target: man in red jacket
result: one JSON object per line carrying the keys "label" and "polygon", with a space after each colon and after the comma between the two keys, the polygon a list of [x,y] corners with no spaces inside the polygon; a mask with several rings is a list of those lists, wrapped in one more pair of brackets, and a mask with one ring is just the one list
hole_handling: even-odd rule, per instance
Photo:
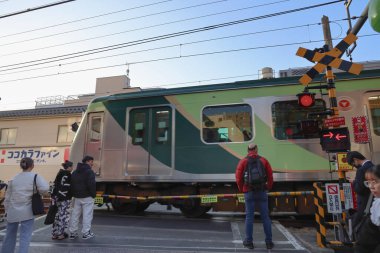
{"label": "man in red jacket", "polygon": [[[272,188],[273,182],[273,174],[271,166],[269,162],[265,158],[258,155],[258,150],[257,145],[253,144],[249,144],[248,149],[248,156],[241,160],[237,166],[235,175],[236,177],[236,182],[240,192],[244,192],[245,202],[245,210],[246,214],[245,225],[245,230],[246,236],[243,245],[250,249],[254,249],[253,240],[253,227],[255,204],[259,206],[260,211],[260,215],[263,222],[263,226],[265,234],[265,240],[267,249],[272,249],[274,246],[272,239],[272,235],[271,220],[269,216],[268,200],[268,196],[267,192]],[[266,182],[261,189],[253,189],[248,185],[244,183],[243,176],[248,164],[248,157],[259,158],[266,171]]]}

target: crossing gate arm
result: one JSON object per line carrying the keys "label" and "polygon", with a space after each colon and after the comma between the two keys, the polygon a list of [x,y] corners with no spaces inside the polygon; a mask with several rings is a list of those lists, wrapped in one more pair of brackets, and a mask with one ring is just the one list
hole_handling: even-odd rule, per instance
{"label": "crossing gate arm", "polygon": [[[129,200],[146,201],[151,200],[174,199],[186,199],[201,198],[199,199],[212,197],[215,198],[237,198],[242,197],[245,195],[243,193],[229,194],[210,194],[194,195],[164,196],[138,196],[140,197],[133,196],[113,195],[98,193],[95,197],[110,199],[124,199]],[[268,195],[269,197],[290,196],[301,196],[314,195],[313,191],[299,191],[295,192],[269,192]]]}

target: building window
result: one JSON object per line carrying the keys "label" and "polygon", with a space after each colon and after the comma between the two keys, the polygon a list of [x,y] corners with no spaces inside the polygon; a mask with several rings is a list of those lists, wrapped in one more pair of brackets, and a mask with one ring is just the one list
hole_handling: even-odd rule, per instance
{"label": "building window", "polygon": [[250,106],[246,104],[241,104],[239,105],[234,105],[212,106],[205,107],[202,112],[202,138],[204,142],[209,143],[232,142],[241,142],[248,141],[252,140],[253,136],[252,135],[253,131],[252,122],[252,110]]}
{"label": "building window", "polygon": [[376,135],[380,136],[380,96],[372,96],[368,98],[369,104],[369,106],[372,122],[373,127],[372,125],[373,130]]}
{"label": "building window", "polygon": [[1,129],[0,130],[0,144],[16,144],[17,128],[3,128]]}
{"label": "building window", "polygon": [[321,112],[326,110],[325,102],[321,99],[317,99],[314,106],[307,108],[299,106],[297,100],[286,101],[282,101],[276,102],[272,104],[272,118],[274,134],[274,137],[280,140],[293,139],[304,139],[319,138],[319,134],[323,124],[323,120],[327,117],[325,116],[313,116],[309,114],[312,112]]}
{"label": "building window", "polygon": [[59,126],[58,127],[58,134],[57,143],[71,143],[73,141],[75,133],[72,131],[71,130],[69,126],[65,125],[61,125]]}

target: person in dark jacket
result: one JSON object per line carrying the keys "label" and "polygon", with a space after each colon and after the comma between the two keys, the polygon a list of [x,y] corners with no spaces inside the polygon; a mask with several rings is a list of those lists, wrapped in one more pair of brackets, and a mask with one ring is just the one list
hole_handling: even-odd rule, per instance
{"label": "person in dark jacket", "polygon": [[71,184],[71,191],[74,198],[73,201],[73,208],[70,219],[70,224],[69,228],[70,234],[70,239],[74,239],[78,237],[78,231],[79,219],[82,213],[82,239],[88,239],[94,237],[94,233],[91,232],[91,224],[93,217],[93,211],[94,199],[96,195],[96,189],[95,174],[92,169],[94,158],[90,156],[86,156],[82,159],[82,163],[78,163],[76,170],[72,173]]}
{"label": "person in dark jacket", "polygon": [[58,172],[54,182],[54,189],[52,193],[52,201],[56,204],[58,209],[55,218],[53,225],[52,234],[52,240],[61,240],[67,238],[68,234],[65,232],[68,228],[69,216],[69,209],[71,202],[72,195],[71,194],[71,172],[73,169],[73,163],[67,160],[62,164],[62,168]]}
{"label": "person in dark jacket", "polygon": [[356,253],[380,253],[380,195],[380,164],[366,170],[366,180],[364,184],[369,188],[374,198],[369,211],[370,215],[363,218],[362,223],[358,232],[357,239],[354,248]]}
{"label": "person in dark jacket", "polygon": [[[237,166],[235,175],[236,177],[236,182],[240,192],[244,192],[246,217],[245,222],[245,239],[243,242],[243,246],[249,249],[254,249],[253,238],[253,226],[255,206],[257,204],[260,210],[260,215],[263,222],[263,226],[265,234],[265,240],[267,249],[271,249],[275,246],[272,240],[272,235],[271,220],[269,216],[268,197],[267,192],[272,189],[273,181],[273,172],[270,163],[263,157],[258,155],[258,149],[257,145],[253,144],[249,144],[248,149],[248,156],[241,160]],[[244,173],[248,166],[249,158],[258,158],[265,169],[266,173],[266,182],[263,186],[258,189],[254,189],[249,185],[245,183],[243,177]]]}
{"label": "person in dark jacket", "polygon": [[370,191],[364,184],[365,178],[365,174],[369,168],[373,168],[374,164],[360,153],[356,151],[351,151],[347,153],[347,163],[356,168],[357,168],[356,175],[353,184],[354,190],[357,195],[357,211],[353,217],[352,223],[353,227],[359,222],[364,213],[367,203],[367,201],[370,195]]}

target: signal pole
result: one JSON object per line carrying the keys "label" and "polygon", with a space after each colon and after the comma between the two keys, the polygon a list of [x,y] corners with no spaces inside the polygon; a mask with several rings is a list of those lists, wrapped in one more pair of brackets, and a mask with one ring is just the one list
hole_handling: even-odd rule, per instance
{"label": "signal pole", "polygon": [[[326,70],[327,88],[329,98],[330,102],[331,117],[335,117],[339,116],[339,112],[337,103],[335,82],[334,81],[334,74],[331,66],[327,66]],[[325,43],[324,48],[325,53],[333,49],[333,45],[331,36],[331,32],[329,22],[329,18],[326,16],[322,16],[322,25]],[[344,196],[343,191],[343,185],[346,181],[346,176],[344,171],[338,169],[340,196]],[[339,226],[334,226],[335,233],[336,233],[339,240],[343,242],[348,240],[344,236],[343,226],[341,225]],[[342,223],[343,220],[345,220],[345,215],[343,211],[342,215],[335,214],[334,216],[339,223]],[[345,205],[344,197],[341,198],[341,202],[342,210]]]}
{"label": "signal pole", "polygon": [[[327,66],[326,70],[327,88],[330,101],[331,115],[332,117],[340,115],[339,114],[336,96],[336,90],[334,80],[334,75],[332,71],[332,67],[331,66]],[[324,52],[327,52],[333,49],[333,45],[332,41],[330,28],[329,23],[329,19],[327,16],[323,16],[322,19],[322,25],[324,37],[325,44],[324,47]]]}

